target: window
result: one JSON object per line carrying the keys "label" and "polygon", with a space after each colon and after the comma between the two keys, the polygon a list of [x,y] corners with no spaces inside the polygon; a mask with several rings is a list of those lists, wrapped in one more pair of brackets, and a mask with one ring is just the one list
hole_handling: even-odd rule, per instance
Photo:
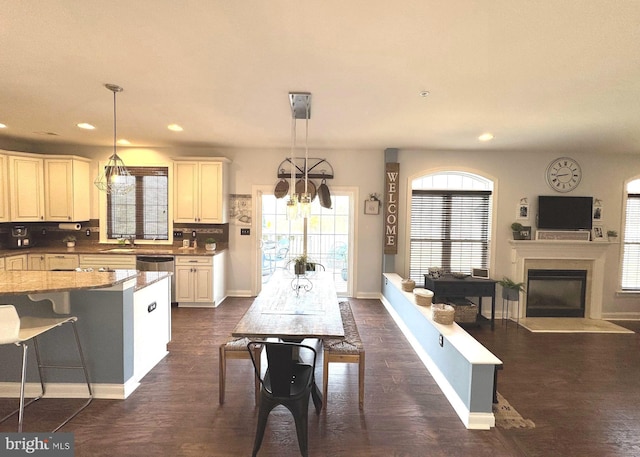
{"label": "window", "polygon": [[640,290],[640,179],[629,182],[627,186],[626,213],[623,241],[623,253],[622,276],[621,286],[623,290]]}
{"label": "window", "polygon": [[135,182],[135,189],[124,195],[107,195],[107,239],[115,239],[133,236],[137,239],[148,240],[168,240],[169,228],[168,193],[168,167],[127,167],[131,175],[130,179]]}
{"label": "window", "polygon": [[[446,271],[471,273],[472,268],[488,268],[492,199],[491,182],[481,177],[464,173],[448,172],[420,178],[413,182],[411,206],[410,255],[410,277],[417,282],[422,282],[424,273],[431,267],[439,267]],[[434,187],[445,187],[440,189]]]}

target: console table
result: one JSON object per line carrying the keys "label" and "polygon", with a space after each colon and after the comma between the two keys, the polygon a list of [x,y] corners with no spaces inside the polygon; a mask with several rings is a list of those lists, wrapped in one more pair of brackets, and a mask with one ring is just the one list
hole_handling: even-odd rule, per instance
{"label": "console table", "polygon": [[478,307],[480,315],[482,310],[482,297],[491,297],[491,329],[494,329],[495,311],[495,286],[497,281],[490,279],[481,279],[469,277],[458,279],[448,274],[436,279],[431,277],[427,274],[424,274],[424,288],[431,290],[434,294],[434,302],[440,301],[441,299],[450,298],[479,297]]}

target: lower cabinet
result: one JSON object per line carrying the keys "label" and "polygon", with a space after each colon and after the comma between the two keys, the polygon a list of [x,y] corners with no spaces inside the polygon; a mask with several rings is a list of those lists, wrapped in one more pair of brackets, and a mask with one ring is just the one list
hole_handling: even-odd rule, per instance
{"label": "lower cabinet", "polygon": [[27,254],[22,254],[20,255],[16,255],[5,257],[5,268],[7,271],[16,270],[28,270],[28,258]]}
{"label": "lower cabinet", "polygon": [[46,270],[45,265],[45,254],[28,254],[28,270]]}
{"label": "lower cabinet", "polygon": [[179,306],[217,306],[226,298],[225,277],[225,260],[226,252],[222,252],[212,256],[177,256],[175,262],[176,288],[176,300]]}
{"label": "lower cabinet", "polygon": [[44,256],[45,270],[74,270],[79,267],[79,258],[77,254],[45,254]]}
{"label": "lower cabinet", "polygon": [[95,270],[102,268],[107,269],[136,269],[136,255],[106,254],[81,254],[79,260],[81,268],[92,268]]}

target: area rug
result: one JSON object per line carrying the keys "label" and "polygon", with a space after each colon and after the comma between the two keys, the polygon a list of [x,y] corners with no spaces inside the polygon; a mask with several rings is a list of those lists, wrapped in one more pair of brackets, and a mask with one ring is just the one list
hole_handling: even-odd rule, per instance
{"label": "area rug", "polygon": [[545,317],[543,318],[526,318],[520,319],[519,324],[525,328],[532,332],[549,333],[608,333],[633,334],[633,331],[604,320],[591,319],[585,318],[554,318]]}
{"label": "area rug", "polygon": [[497,395],[498,403],[493,405],[493,411],[495,419],[495,426],[505,429],[520,428],[535,428],[535,423],[531,420],[523,418],[498,391]]}

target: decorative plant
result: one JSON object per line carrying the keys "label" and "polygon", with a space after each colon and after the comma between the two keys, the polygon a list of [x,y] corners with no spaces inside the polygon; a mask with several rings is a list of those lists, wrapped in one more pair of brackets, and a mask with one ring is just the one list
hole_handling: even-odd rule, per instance
{"label": "decorative plant", "polygon": [[306,274],[308,259],[306,255],[302,254],[293,259],[294,261],[294,270],[295,274],[300,275]]}
{"label": "decorative plant", "polygon": [[616,237],[618,236],[618,232],[614,230],[608,230],[607,232],[607,236],[610,237]]}
{"label": "decorative plant", "polygon": [[76,241],[76,237],[72,235],[68,235],[64,237],[62,241],[67,243],[71,242],[75,242]]}
{"label": "decorative plant", "polygon": [[520,232],[522,229],[523,231],[523,226],[521,223],[517,222],[513,222],[510,227],[513,232]]}
{"label": "decorative plant", "polygon": [[526,290],[523,282],[516,283],[516,282],[511,279],[507,277],[503,277],[503,279],[497,282],[505,289],[517,290],[518,292],[522,291],[523,292]]}
{"label": "decorative plant", "polygon": [[215,244],[217,242],[215,237],[210,237],[205,240],[206,245],[207,244]]}

